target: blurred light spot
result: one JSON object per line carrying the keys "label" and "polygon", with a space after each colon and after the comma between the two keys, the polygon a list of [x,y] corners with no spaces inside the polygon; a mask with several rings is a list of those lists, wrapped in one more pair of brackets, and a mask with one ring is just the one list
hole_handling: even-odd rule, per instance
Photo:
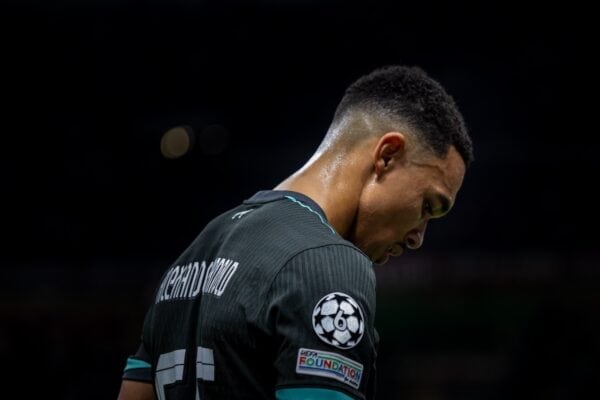
{"label": "blurred light spot", "polygon": [[226,128],[218,124],[214,124],[206,127],[200,134],[198,138],[199,144],[202,150],[205,154],[209,154],[214,155],[219,154],[223,152],[227,146],[228,136],[228,132]]}
{"label": "blurred light spot", "polygon": [[162,137],[160,146],[163,156],[170,159],[176,159],[188,153],[192,146],[193,134],[192,129],[186,126],[176,126],[164,133]]}

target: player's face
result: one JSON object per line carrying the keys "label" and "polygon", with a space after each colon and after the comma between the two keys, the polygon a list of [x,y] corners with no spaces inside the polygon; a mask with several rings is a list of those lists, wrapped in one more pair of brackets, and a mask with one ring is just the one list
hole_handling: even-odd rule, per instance
{"label": "player's face", "polygon": [[432,155],[422,156],[419,161],[390,163],[390,168],[367,184],[361,196],[351,240],[377,264],[384,264],[390,256],[399,256],[406,248],[417,249],[422,245],[427,225],[430,220],[444,216],[453,205],[462,183],[465,171],[465,165],[461,157],[454,147],[451,147],[445,158],[441,159]]}

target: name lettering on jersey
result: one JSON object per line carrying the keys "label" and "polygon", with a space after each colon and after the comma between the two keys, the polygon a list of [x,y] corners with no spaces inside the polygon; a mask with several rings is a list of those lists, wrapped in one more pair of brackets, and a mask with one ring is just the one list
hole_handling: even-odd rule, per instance
{"label": "name lettering on jersey", "polygon": [[299,348],[296,364],[296,373],[301,374],[319,376],[335,379],[357,389],[359,387],[363,372],[363,365],[357,362],[338,354],[319,350]]}
{"label": "name lettering on jersey", "polygon": [[155,303],[168,300],[177,299],[191,299],[197,297],[200,293],[205,294],[209,294],[219,297],[223,294],[229,282],[240,264],[234,260],[223,258],[217,258],[207,265],[206,261],[198,262],[192,262],[188,264],[171,267],[165,276],[161,284],[155,299]]}

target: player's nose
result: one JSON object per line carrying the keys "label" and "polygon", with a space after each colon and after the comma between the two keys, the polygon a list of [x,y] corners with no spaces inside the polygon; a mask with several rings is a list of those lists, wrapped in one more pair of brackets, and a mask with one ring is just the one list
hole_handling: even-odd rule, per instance
{"label": "player's nose", "polygon": [[412,230],[406,235],[405,239],[406,247],[412,250],[419,249],[422,245],[424,241],[425,233],[427,224],[426,222],[421,226]]}

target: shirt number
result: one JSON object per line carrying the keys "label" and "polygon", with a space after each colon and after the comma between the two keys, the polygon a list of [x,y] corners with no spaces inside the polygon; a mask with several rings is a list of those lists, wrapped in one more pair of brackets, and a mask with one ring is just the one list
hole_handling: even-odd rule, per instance
{"label": "shirt number", "polygon": [[[180,349],[167,353],[161,354],[158,359],[155,377],[155,384],[157,392],[158,400],[167,400],[165,393],[165,386],[171,384],[183,381],[183,376],[185,361],[186,349]],[[214,381],[214,363],[213,350],[202,347],[198,347],[196,353],[196,373],[195,380]],[[196,381],[196,400],[200,400],[198,385]]]}

